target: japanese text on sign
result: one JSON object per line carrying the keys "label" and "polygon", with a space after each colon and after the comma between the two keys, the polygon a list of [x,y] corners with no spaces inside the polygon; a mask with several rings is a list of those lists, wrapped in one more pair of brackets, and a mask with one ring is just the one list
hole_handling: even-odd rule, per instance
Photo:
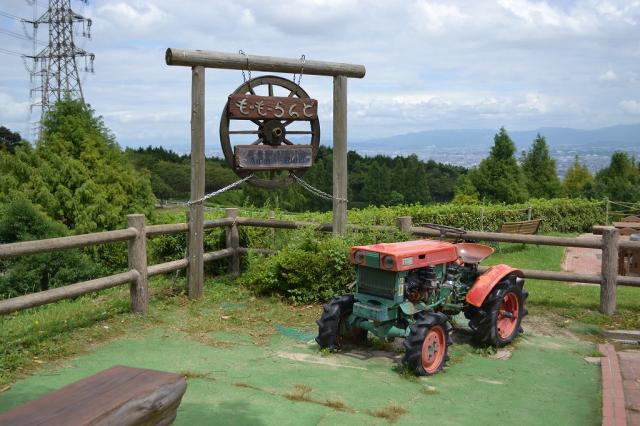
{"label": "japanese text on sign", "polygon": [[291,97],[268,97],[253,95],[229,95],[228,110],[230,118],[239,119],[268,119],[291,120],[312,120],[317,118],[317,100],[313,99],[303,99]]}

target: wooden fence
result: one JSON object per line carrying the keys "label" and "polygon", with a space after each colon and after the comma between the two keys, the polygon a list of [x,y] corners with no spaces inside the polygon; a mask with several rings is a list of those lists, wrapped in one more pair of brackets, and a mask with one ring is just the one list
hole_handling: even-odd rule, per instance
{"label": "wooden fence", "polygon": [[[193,260],[201,263],[230,257],[229,273],[236,275],[240,273],[240,256],[250,251],[269,253],[265,248],[245,248],[239,246],[239,226],[246,226],[289,229],[312,227],[320,231],[331,232],[333,228],[331,224],[238,217],[238,209],[227,209],[225,218],[204,222],[204,229],[225,227],[226,233],[226,248],[206,253],[201,249],[187,254],[186,258],[149,266],[147,260],[147,237],[189,232],[189,223],[168,224],[145,226],[143,214],[127,215],[128,229],[57,238],[0,245],[0,259],[124,241],[128,241],[128,271],[113,275],[0,301],[0,315],[79,296],[124,284],[130,284],[131,312],[143,314],[148,311],[148,277],[187,268]],[[545,280],[600,284],[600,310],[607,315],[614,314],[616,307],[616,289],[618,285],[640,287],[640,277],[618,276],[618,253],[620,249],[640,250],[640,242],[621,241],[619,231],[612,227],[599,227],[602,236],[586,238],[512,234],[470,231],[463,235],[465,240],[516,243],[570,247],[582,247],[602,250],[602,268],[600,274],[590,274],[523,269],[524,277]],[[427,228],[413,226],[411,217],[399,217],[397,227],[383,226],[349,225],[350,229],[377,230],[389,231],[397,229],[413,235],[429,237],[438,237],[440,232]],[[202,283],[189,283],[189,296],[197,299],[202,293]],[[455,237],[454,233],[446,236]]]}

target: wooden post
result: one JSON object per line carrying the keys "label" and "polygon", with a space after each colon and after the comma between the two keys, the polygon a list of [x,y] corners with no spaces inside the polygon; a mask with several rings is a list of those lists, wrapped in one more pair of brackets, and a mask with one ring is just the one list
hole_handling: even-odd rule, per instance
{"label": "wooden post", "polygon": [[128,242],[128,266],[130,270],[134,270],[138,272],[136,279],[130,283],[130,298],[131,312],[139,314],[146,314],[148,310],[148,301],[149,297],[148,292],[147,260],[145,222],[145,218],[143,214],[131,214],[127,216],[129,228],[135,228],[138,232],[138,236]]}
{"label": "wooden post", "polygon": [[613,315],[616,309],[616,290],[618,271],[618,256],[620,235],[619,230],[614,227],[607,226],[602,228],[602,268],[601,266],[602,281],[600,289],[600,311],[607,315]]}
{"label": "wooden post", "polygon": [[610,204],[609,199],[605,197],[605,225],[608,225],[609,223],[609,218]]}
{"label": "wooden post", "polygon": [[346,232],[347,218],[347,123],[347,77],[343,76],[335,76],[334,81],[333,104],[333,209],[333,233],[340,236]]}
{"label": "wooden post", "polygon": [[239,240],[239,232],[238,227],[235,221],[238,217],[238,208],[226,208],[226,217],[234,220],[234,223],[226,228],[226,248],[234,250],[232,257],[230,259],[228,272],[234,276],[238,276],[240,272],[240,263]]}
{"label": "wooden post", "polygon": [[412,222],[412,217],[410,216],[404,216],[402,217],[398,217],[397,220],[397,225],[400,230],[400,231],[411,234]]}
{"label": "wooden post", "polygon": [[[195,66],[192,70],[192,99],[191,122],[191,201],[198,200],[204,196],[205,182],[205,158],[204,154],[205,142],[205,107],[204,103],[205,89],[205,69],[201,66]],[[190,204],[188,250],[188,292],[189,298],[194,299],[201,297],[203,290],[203,281],[204,277],[203,260],[204,228],[203,230],[204,212],[202,203]]]}
{"label": "wooden post", "polygon": [[527,220],[531,221],[532,219],[532,208],[530,205],[527,210],[527,218],[528,216]]}

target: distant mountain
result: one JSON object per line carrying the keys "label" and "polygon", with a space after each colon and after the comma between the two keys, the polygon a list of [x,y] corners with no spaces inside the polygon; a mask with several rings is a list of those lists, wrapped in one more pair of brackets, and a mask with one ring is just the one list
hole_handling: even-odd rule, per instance
{"label": "distant mountain", "polygon": [[[551,147],[557,149],[579,148],[604,149],[622,149],[640,146],[640,123],[631,125],[620,125],[591,130],[585,130],[556,127],[545,127],[534,130],[520,131],[507,131],[516,144],[519,151],[528,148],[538,133],[544,136]],[[394,150],[410,151],[421,151],[428,147],[433,148],[491,147],[497,129],[449,129],[447,130],[433,130],[399,135],[383,138],[350,142],[350,148],[358,151],[371,152],[384,151],[392,146]]]}
{"label": "distant mountain", "polygon": [[[567,128],[549,127],[526,131],[507,131],[517,145],[517,155],[529,148],[538,133],[544,136],[550,148],[551,155],[556,161],[558,173],[563,176],[572,163],[575,156],[579,155],[581,160],[593,173],[610,163],[611,154],[618,149],[640,159],[640,124],[614,126],[593,130],[582,130]],[[363,155],[372,156],[380,154],[390,156],[416,154],[421,160],[430,160],[467,167],[475,166],[488,155],[497,129],[471,129],[455,130],[433,130],[362,141],[351,141],[348,147]]]}

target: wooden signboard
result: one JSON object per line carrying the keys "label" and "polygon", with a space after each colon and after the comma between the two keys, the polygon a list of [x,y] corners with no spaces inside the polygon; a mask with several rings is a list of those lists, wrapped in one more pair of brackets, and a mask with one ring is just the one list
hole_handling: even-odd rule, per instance
{"label": "wooden signboard", "polygon": [[229,119],[244,119],[248,120],[259,119],[300,120],[306,120],[308,121],[317,119],[317,100],[308,98],[284,97],[263,96],[239,94],[229,95],[228,102]]}
{"label": "wooden signboard", "polygon": [[283,145],[276,147],[265,145],[236,145],[234,148],[234,156],[237,169],[253,171],[274,170],[282,170],[307,169],[311,167],[313,163],[313,153],[311,145]]}

